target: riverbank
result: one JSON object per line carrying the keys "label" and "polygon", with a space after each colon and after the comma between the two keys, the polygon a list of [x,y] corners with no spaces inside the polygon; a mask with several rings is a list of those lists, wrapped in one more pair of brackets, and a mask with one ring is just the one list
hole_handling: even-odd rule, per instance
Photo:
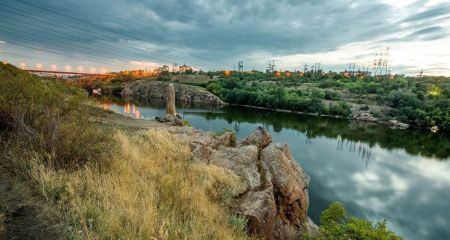
{"label": "riverbank", "polygon": [[381,121],[375,118],[366,112],[359,112],[355,114],[351,117],[346,117],[339,115],[322,114],[305,112],[297,111],[282,109],[276,109],[264,107],[247,105],[235,104],[230,104],[231,106],[235,106],[256,109],[279,112],[302,115],[316,116],[332,118],[337,119],[346,119],[350,120],[357,121],[369,124],[378,124],[388,126],[395,128],[404,129],[408,129],[409,125],[395,120]]}

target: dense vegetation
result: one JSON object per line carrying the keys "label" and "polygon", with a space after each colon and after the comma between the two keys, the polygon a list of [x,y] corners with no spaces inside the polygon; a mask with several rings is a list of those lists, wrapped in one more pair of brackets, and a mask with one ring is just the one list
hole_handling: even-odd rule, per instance
{"label": "dense vegetation", "polygon": [[348,116],[353,112],[358,111],[369,112],[374,116],[382,120],[396,119],[418,128],[429,128],[437,126],[439,130],[446,132],[450,131],[450,79],[443,77],[427,77],[419,79],[410,77],[396,76],[391,79],[368,77],[346,77],[340,74],[331,73],[327,74],[299,76],[295,73],[288,77],[270,77],[260,72],[236,74],[226,77],[213,72],[214,80],[202,85],[209,91],[219,96],[228,103],[266,107],[276,109],[283,109],[321,114]]}

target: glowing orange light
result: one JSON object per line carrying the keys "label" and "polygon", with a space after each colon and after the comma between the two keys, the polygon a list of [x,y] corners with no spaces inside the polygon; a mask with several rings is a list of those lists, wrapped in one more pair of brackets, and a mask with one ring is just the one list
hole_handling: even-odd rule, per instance
{"label": "glowing orange light", "polygon": [[83,72],[84,70],[85,69],[81,66],[77,66],[79,67],[77,68],[79,72]]}
{"label": "glowing orange light", "polygon": [[231,75],[231,71],[229,70],[225,70],[223,74],[225,75],[223,76],[230,76]]}
{"label": "glowing orange light", "polygon": [[57,65],[53,64],[52,63],[51,68],[54,72],[55,71],[57,70]]}
{"label": "glowing orange light", "polygon": [[20,62],[20,68],[25,69],[26,67],[26,63],[22,62],[21,64]]}
{"label": "glowing orange light", "polygon": [[67,71],[71,71],[72,69],[73,68],[69,65],[67,65],[63,68]]}
{"label": "glowing orange light", "polygon": [[43,66],[41,63],[37,63],[36,66],[37,69],[40,70],[44,67]]}
{"label": "glowing orange light", "polygon": [[96,68],[92,67],[90,69],[91,74],[92,73],[96,73]]}
{"label": "glowing orange light", "polygon": [[275,71],[274,74],[274,76],[279,77],[281,76],[281,73],[279,71]]}
{"label": "glowing orange light", "polygon": [[130,113],[131,111],[130,112],[131,108],[131,107],[130,103],[126,103],[124,106],[124,111],[123,109],[124,113]]}
{"label": "glowing orange light", "polygon": [[286,70],[284,74],[286,77],[290,77],[291,76],[291,72],[287,71]]}
{"label": "glowing orange light", "polygon": [[110,110],[112,105],[112,104],[107,103],[103,103],[102,106],[103,109],[106,110]]}

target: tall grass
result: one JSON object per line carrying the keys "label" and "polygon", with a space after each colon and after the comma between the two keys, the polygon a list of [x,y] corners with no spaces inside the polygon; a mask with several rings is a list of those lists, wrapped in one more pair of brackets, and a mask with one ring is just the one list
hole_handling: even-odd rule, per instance
{"label": "tall grass", "polygon": [[88,167],[72,173],[63,173],[45,169],[35,172],[35,178],[40,180],[45,196],[54,199],[62,210],[68,212],[71,233],[75,238],[106,239],[246,239],[245,231],[230,224],[231,216],[223,199],[226,194],[234,195],[246,188],[236,175],[221,168],[193,161],[189,147],[185,144],[177,141],[174,136],[163,130],[150,130],[130,137],[118,132],[116,139],[121,145],[121,154],[112,161],[111,170],[107,173],[102,173]]}
{"label": "tall grass", "polygon": [[112,147],[109,140],[111,136],[102,132],[89,123],[86,111],[86,104],[88,100],[78,89],[70,88],[58,81],[46,81],[14,67],[0,63],[0,136],[7,146],[2,146],[8,148],[18,146],[19,152],[25,148],[40,153],[45,164],[56,169],[74,169],[90,163],[106,167],[109,153],[105,149]]}

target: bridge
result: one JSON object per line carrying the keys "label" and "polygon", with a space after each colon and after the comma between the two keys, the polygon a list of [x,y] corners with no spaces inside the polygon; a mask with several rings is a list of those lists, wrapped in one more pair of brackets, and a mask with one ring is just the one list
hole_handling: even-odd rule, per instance
{"label": "bridge", "polygon": [[101,73],[91,73],[77,72],[59,71],[42,70],[32,69],[24,69],[24,70],[34,74],[41,75],[56,75],[75,76],[112,76],[115,74]]}

